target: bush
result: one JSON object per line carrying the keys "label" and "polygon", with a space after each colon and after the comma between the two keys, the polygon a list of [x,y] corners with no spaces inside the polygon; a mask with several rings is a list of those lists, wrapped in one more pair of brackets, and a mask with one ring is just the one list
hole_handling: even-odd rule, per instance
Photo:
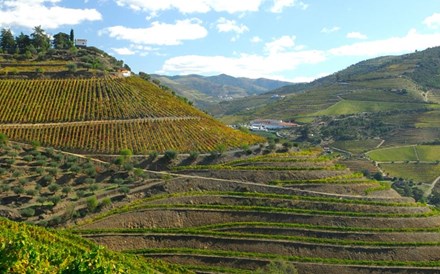
{"label": "bush", "polygon": [[8,142],[8,138],[5,134],[1,133],[0,134],[0,144],[6,144]]}
{"label": "bush", "polygon": [[149,152],[149,157],[153,160],[157,158],[159,154],[157,154],[159,153],[155,151],[150,153]]}
{"label": "bush", "polygon": [[93,212],[97,210],[98,204],[99,204],[97,199],[96,196],[91,196],[93,197],[89,197],[86,201],[87,208],[89,212]]}
{"label": "bush", "polygon": [[195,151],[191,151],[189,154],[189,159],[193,160],[197,159],[198,155],[199,157],[199,152]]}
{"label": "bush", "polygon": [[12,187],[14,188],[12,189],[14,193],[18,195],[19,194],[23,194],[25,191],[23,187],[19,186],[14,186],[16,187]]}
{"label": "bush", "polygon": [[119,188],[119,192],[124,194],[128,194],[130,190],[128,187],[124,186],[123,186]]}
{"label": "bush", "polygon": [[88,184],[92,184],[96,183],[96,180],[93,178],[88,177],[88,179],[87,177],[84,181],[84,183]]}
{"label": "bush", "polygon": [[21,209],[20,212],[21,216],[26,217],[31,217],[35,215],[35,210],[33,208],[29,207],[27,208]]}
{"label": "bush", "polygon": [[60,187],[58,184],[53,183],[48,186],[49,191],[54,192],[58,191]]}
{"label": "bush", "polygon": [[57,195],[55,195],[51,197],[50,196],[50,200],[53,204],[55,206],[61,201],[61,197]]}
{"label": "bush", "polygon": [[173,150],[167,150],[164,155],[164,158],[169,161],[170,161],[177,158],[177,152]]}
{"label": "bush", "polygon": [[100,208],[104,208],[110,206],[112,203],[111,199],[108,197],[105,198],[101,200],[103,201],[101,201],[99,206]]}
{"label": "bush", "polygon": [[71,187],[70,186],[66,186],[62,188],[62,193],[67,194],[70,192],[71,192]]}

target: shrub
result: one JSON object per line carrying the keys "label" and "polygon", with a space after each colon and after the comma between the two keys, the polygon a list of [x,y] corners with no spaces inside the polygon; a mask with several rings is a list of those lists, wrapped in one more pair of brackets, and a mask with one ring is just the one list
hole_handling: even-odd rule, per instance
{"label": "shrub", "polygon": [[153,160],[157,158],[159,154],[157,153],[159,152],[154,151],[149,153],[149,157]]}
{"label": "shrub", "polygon": [[23,160],[28,161],[26,162],[31,162],[33,160],[33,156],[31,155],[25,155],[23,158]]}
{"label": "shrub", "polygon": [[198,155],[199,157],[199,152],[195,151],[191,151],[189,154],[189,159],[193,160],[197,159]]}
{"label": "shrub", "polygon": [[87,208],[89,212],[93,212],[96,211],[96,210],[98,206],[98,201],[96,197],[97,196],[94,196],[87,198],[86,202]]}
{"label": "shrub", "polygon": [[125,186],[121,186],[119,189],[119,192],[124,194],[128,194],[130,190],[129,188]]}
{"label": "shrub", "polygon": [[177,156],[177,152],[173,150],[167,150],[164,155],[164,158],[169,161],[170,161],[176,158]]}
{"label": "shrub", "polygon": [[10,186],[5,184],[3,184],[2,186],[1,184],[0,190],[4,192],[6,192],[10,190]]}
{"label": "shrub", "polygon": [[35,189],[29,189],[27,190],[26,191],[26,195],[33,196],[35,196],[37,192]]}
{"label": "shrub", "polygon": [[87,176],[92,177],[96,176],[97,173],[95,168],[94,167],[90,167],[86,169],[85,168],[84,172]]}
{"label": "shrub", "polygon": [[99,189],[99,188],[98,184],[91,184],[89,188],[90,191],[95,191]]}
{"label": "shrub", "polygon": [[58,184],[53,183],[48,186],[49,191],[54,192],[58,191],[60,187]]}
{"label": "shrub", "polygon": [[50,197],[50,200],[53,204],[55,206],[60,202],[61,198],[61,197],[57,195],[53,195],[55,196]]}
{"label": "shrub", "polygon": [[12,176],[15,178],[22,176],[22,172],[18,170],[17,170],[13,172]]}
{"label": "shrub", "polygon": [[0,144],[6,144],[8,142],[8,138],[5,134],[1,133],[0,134]]}
{"label": "shrub", "polygon": [[120,185],[124,184],[125,182],[126,181],[122,178],[114,178],[112,179],[113,183]]}
{"label": "shrub", "polygon": [[110,206],[112,203],[111,199],[109,197],[105,197],[107,198],[102,199],[99,206],[101,207],[99,208],[104,208]]}
{"label": "shrub", "polygon": [[88,177],[88,179],[87,177],[84,181],[84,183],[89,184],[93,184],[97,181],[93,178]]}
{"label": "shrub", "polygon": [[28,179],[26,178],[20,178],[19,180],[19,184],[22,185],[24,185],[28,183]]}
{"label": "shrub", "polygon": [[15,194],[23,194],[25,191],[23,187],[21,186],[14,186],[16,187],[12,187],[14,188],[12,189]]}
{"label": "shrub", "polygon": [[33,208],[29,207],[27,208],[21,209],[20,212],[21,216],[26,217],[31,217],[35,215],[35,210]]}
{"label": "shrub", "polygon": [[62,188],[62,193],[67,194],[72,190],[70,186],[66,186]]}

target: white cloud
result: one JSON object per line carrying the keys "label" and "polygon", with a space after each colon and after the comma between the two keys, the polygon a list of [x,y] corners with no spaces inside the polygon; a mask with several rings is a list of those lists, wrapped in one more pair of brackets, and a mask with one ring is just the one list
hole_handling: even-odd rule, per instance
{"label": "white cloud", "polygon": [[426,18],[424,18],[426,19],[422,22],[430,28],[436,29],[440,27],[440,13],[434,13],[434,14]]}
{"label": "white cloud", "polygon": [[294,36],[283,36],[271,42],[269,42],[265,44],[265,50],[270,53],[274,54],[286,51],[286,50],[294,47],[295,45],[295,41],[296,37]]}
{"label": "white cloud", "polygon": [[252,37],[250,41],[253,43],[258,43],[262,42],[262,40],[259,36],[256,36]]}
{"label": "white cloud", "polygon": [[222,17],[217,21],[217,28],[219,32],[234,32],[238,34],[241,34],[246,31],[249,31],[249,28],[243,24],[239,25],[237,23],[235,20],[227,20],[226,18]]}
{"label": "white cloud", "polygon": [[78,9],[61,7],[57,5],[61,0],[9,0],[7,1],[1,1],[0,6],[0,26],[11,27],[15,26],[29,28],[41,25],[44,29],[54,29],[64,25],[76,25],[81,23],[84,21],[93,21],[102,20],[102,15],[95,9]]}
{"label": "white cloud", "polygon": [[406,52],[411,52],[415,50],[421,50],[430,47],[438,46],[440,39],[440,33],[432,34],[419,34],[415,29],[411,29],[406,36],[400,37],[393,37],[386,39],[373,41],[361,42],[330,49],[328,52],[333,55],[338,56],[362,56],[366,57],[377,56],[388,54],[396,54]]}
{"label": "white cloud", "polygon": [[233,0],[190,0],[192,1],[177,0],[115,0],[119,6],[126,6],[134,10],[140,10],[154,14],[158,12],[172,9],[176,9],[182,13],[206,13],[210,11],[234,13],[258,11],[261,5],[264,0],[239,0],[241,1]]}
{"label": "white cloud", "polygon": [[329,34],[330,33],[336,32],[340,30],[340,27],[336,26],[332,27],[325,27],[320,31],[323,33]]}
{"label": "white cloud", "polygon": [[302,64],[316,64],[326,60],[324,52],[315,50],[310,51],[272,52],[265,55],[241,54],[235,57],[215,56],[209,56],[191,55],[175,57],[166,60],[162,68],[158,73],[183,74],[218,74],[225,73],[238,76],[257,78],[259,77],[274,78],[278,72],[292,71]]}
{"label": "white cloud", "polygon": [[197,19],[187,19],[185,20],[179,20],[174,24],[170,24],[157,22],[153,22],[149,28],[132,28],[121,26],[113,26],[100,31],[100,34],[107,34],[111,37],[121,40],[126,40],[136,44],[153,45],[179,45],[185,40],[194,40],[203,38],[207,36],[208,32],[202,25],[201,21]]}
{"label": "white cloud", "polygon": [[349,32],[351,33],[347,33],[346,37],[352,39],[367,39],[368,37],[366,35],[359,32]]}
{"label": "white cloud", "polygon": [[136,51],[134,51],[126,47],[122,48],[112,48],[113,51],[120,55],[132,55],[136,54]]}
{"label": "white cloud", "polygon": [[274,13],[280,13],[284,10],[283,9],[290,7],[298,6],[302,9],[304,9],[304,10],[308,8],[308,5],[301,1],[293,0],[273,0],[274,3],[270,11]]}

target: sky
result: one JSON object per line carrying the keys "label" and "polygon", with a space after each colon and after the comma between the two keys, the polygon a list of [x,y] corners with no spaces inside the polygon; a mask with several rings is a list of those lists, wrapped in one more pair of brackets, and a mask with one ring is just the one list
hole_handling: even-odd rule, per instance
{"label": "sky", "polygon": [[41,25],[48,35],[53,35],[59,32],[69,33],[72,28],[76,38],[88,39],[88,45],[102,49],[129,65],[134,72],[142,71],[150,74],[183,75],[191,74],[210,75],[226,74],[238,77],[279,79],[294,82],[307,82],[336,72],[360,61],[384,55],[399,55],[440,45],[440,0],[94,0],[0,0],[0,27],[10,29],[16,36],[21,32],[29,35],[35,26]]}

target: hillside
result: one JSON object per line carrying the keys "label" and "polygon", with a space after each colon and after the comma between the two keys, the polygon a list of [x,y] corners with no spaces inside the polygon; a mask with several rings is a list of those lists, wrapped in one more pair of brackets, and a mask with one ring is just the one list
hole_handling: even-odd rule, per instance
{"label": "hillside", "polygon": [[[0,132],[6,134],[10,139],[25,142],[38,141],[44,145],[84,153],[95,153],[116,154],[122,149],[130,149],[136,154],[147,154],[153,152],[163,153],[168,150],[183,152],[197,151],[202,152],[212,151],[221,146],[229,148],[252,144],[262,140],[257,137],[229,128],[188,104],[186,100],[177,97],[153,83],[136,76],[124,77],[117,71],[109,72],[104,68],[100,69],[79,68],[81,63],[76,63],[76,56],[89,56],[95,52],[88,49],[80,49],[65,55],[61,55],[66,51],[54,51],[54,56],[64,56],[64,61],[49,57],[46,61],[30,60],[26,61],[8,60],[6,54],[0,61],[3,77],[0,81],[0,106],[3,110],[0,115]],[[106,60],[106,56],[97,54]]]}
{"label": "hillside", "polygon": [[[316,149],[311,149],[246,157],[236,160],[213,165],[195,165],[176,167],[171,179],[162,181],[138,194],[135,201],[89,218],[74,229],[82,236],[112,249],[142,256],[146,258],[158,258],[181,265],[202,273],[253,273],[268,266],[272,262],[277,262],[281,265],[295,267],[301,273],[436,273],[439,269],[439,213],[427,206],[399,196],[395,191],[391,190],[388,182],[379,182],[365,178],[361,174],[353,173]],[[285,273],[279,270],[272,273]]]}
{"label": "hillside", "polygon": [[[220,106],[221,112],[214,113],[224,121],[247,121],[256,118],[274,118],[303,121],[308,123],[322,116],[355,116],[362,113],[371,114],[378,121],[377,114],[387,113],[387,117],[378,118],[395,129],[388,138],[395,140],[392,136],[401,135],[413,135],[410,128],[417,128],[420,122],[425,121],[429,110],[436,117],[439,100],[438,101],[439,86],[437,77],[440,60],[438,56],[440,51],[438,47],[400,56],[386,56],[364,61],[351,66],[346,69],[304,85],[286,87],[276,90],[265,96],[222,102]],[[281,100],[271,100],[270,95],[275,93],[283,94],[287,96]],[[428,135],[433,135],[429,125],[425,124],[422,130]],[[431,137],[423,141],[432,141]],[[410,111],[412,115],[405,115]],[[416,141],[411,139],[410,143]],[[406,128],[403,132],[402,127]]]}
{"label": "hillside", "polygon": [[281,87],[292,84],[292,83],[261,78],[257,79],[252,79],[241,77],[238,78],[223,74],[221,75],[207,77],[198,75],[174,76],[157,75],[153,74],[151,78],[158,80],[163,84],[170,87],[179,94],[194,102],[198,106],[205,110],[211,107],[213,103],[217,103],[223,100],[227,100],[262,94]]}
{"label": "hillside", "polygon": [[37,273],[170,273],[174,272],[185,273],[193,273],[180,267],[176,267],[159,261],[151,261],[140,260],[135,256],[113,252],[75,235],[62,231],[47,230],[43,228],[22,223],[13,222],[3,218],[0,218],[0,258],[0,273],[27,273],[30,271]]}

